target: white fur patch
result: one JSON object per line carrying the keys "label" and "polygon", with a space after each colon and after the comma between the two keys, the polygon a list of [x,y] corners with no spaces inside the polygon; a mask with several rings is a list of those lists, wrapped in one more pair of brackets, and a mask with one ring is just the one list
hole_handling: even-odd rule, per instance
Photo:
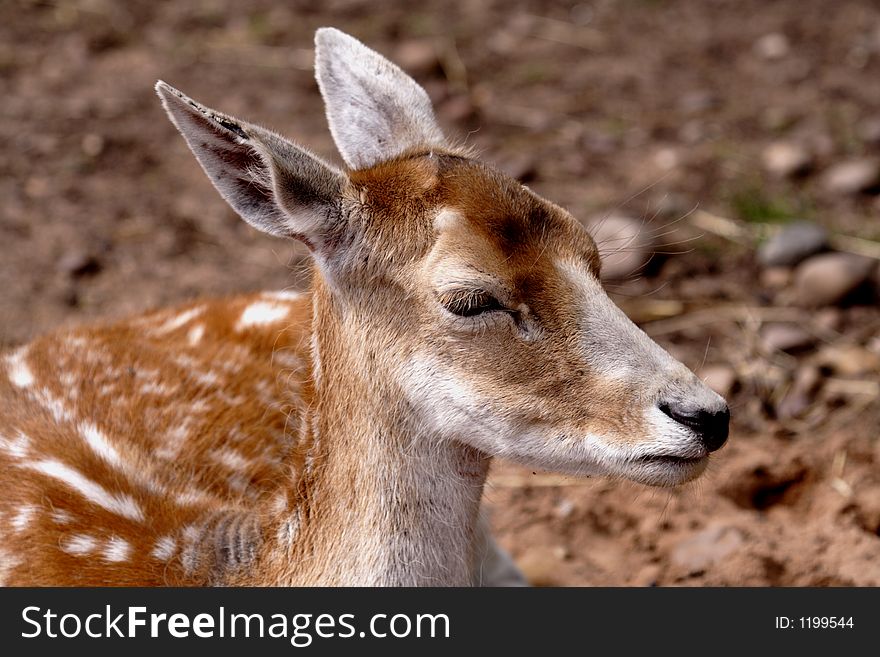
{"label": "white fur patch", "polygon": [[79,425],[80,432],[93,452],[108,463],[116,467],[121,467],[123,464],[122,458],[116,449],[110,443],[105,434],[98,429],[95,425],[89,422],[84,422]]}
{"label": "white fur patch", "polygon": [[276,323],[284,319],[289,316],[290,306],[264,301],[257,301],[246,307],[236,325],[236,331],[242,331],[250,327],[267,325]]}
{"label": "white fur patch", "polygon": [[35,379],[33,374],[26,361],[27,352],[27,348],[23,347],[8,355],[6,359],[9,370],[9,379],[16,387],[23,388],[27,388],[34,384]]}
{"label": "white fur patch", "polygon": [[235,450],[227,448],[223,448],[213,454],[214,459],[231,470],[236,471],[244,470],[251,465],[251,461],[239,452]]}
{"label": "white fur patch", "polygon": [[151,332],[157,335],[163,335],[174,331],[180,328],[203,313],[205,309],[204,306],[197,306],[170,318]]}
{"label": "white fur patch", "polygon": [[102,555],[105,561],[112,562],[121,562],[127,560],[131,552],[131,546],[129,542],[116,536],[112,536],[105,545],[102,551]]}
{"label": "white fur patch", "polygon": [[93,552],[97,546],[98,542],[93,536],[82,534],[75,534],[61,541],[61,549],[69,554],[77,556],[82,556],[87,555]]}
{"label": "white fur patch", "polygon": [[98,484],[87,478],[77,471],[54,459],[47,459],[25,465],[31,469],[61,482],[75,490],[88,500],[107,510],[132,520],[142,522],[144,518],[143,511],[134,499],[128,495],[111,493]]}
{"label": "white fur patch", "polygon": [[267,291],[262,293],[262,296],[281,301],[296,301],[302,298],[303,293],[290,290],[279,290],[277,291]]}
{"label": "white fur patch", "polygon": [[20,532],[26,529],[36,511],[36,507],[28,504],[20,507],[10,523],[16,532]]}
{"label": "white fur patch", "polygon": [[199,324],[190,329],[187,335],[187,340],[190,346],[194,346],[198,345],[201,341],[204,335],[205,331],[205,325]]}
{"label": "white fur patch", "polygon": [[175,552],[177,543],[175,538],[171,536],[164,536],[156,541],[155,545],[150,554],[154,558],[160,561],[167,562],[172,557]]}
{"label": "white fur patch", "polygon": [[28,454],[30,446],[30,440],[24,433],[18,432],[17,439],[13,439],[0,435],[0,449],[13,459],[24,459]]}
{"label": "white fur patch", "polygon": [[57,524],[67,524],[73,520],[73,516],[68,512],[62,509],[56,509],[51,512],[51,519]]}

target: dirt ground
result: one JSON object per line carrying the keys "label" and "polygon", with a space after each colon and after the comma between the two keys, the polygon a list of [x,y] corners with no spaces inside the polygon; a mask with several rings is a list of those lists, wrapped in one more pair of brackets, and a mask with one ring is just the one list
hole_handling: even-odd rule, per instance
{"label": "dirt ground", "polygon": [[[258,235],[225,207],[162,112],[152,86],[160,78],[213,107],[274,128],[337,162],[311,71],[313,29],[333,24],[398,61],[426,87],[448,132],[479,148],[484,156],[585,221],[621,212],[642,220],[658,240],[657,253],[639,277],[609,287],[622,307],[673,354],[727,391],[733,414],[732,437],[700,481],[678,490],[654,490],[623,482],[563,477],[497,464],[486,494],[499,537],[537,585],[880,585],[880,311],[875,286],[841,304],[811,311],[790,302],[784,273],[773,278],[756,264],[754,239],[768,225],[804,217],[868,246],[880,239],[880,202],[875,183],[854,194],[824,185],[822,173],[840,161],[880,157],[880,5],[865,1],[661,0],[402,2],[287,2],[212,0],[173,3],[97,0],[50,2],[12,0],[0,4],[0,347],[13,346],[53,327],[126,314],[203,295],[302,285],[303,248]],[[796,176],[770,176],[761,162],[766,148],[779,140],[796,141],[810,152],[810,164]],[[759,337],[765,324],[781,319],[808,328],[817,340],[799,350],[768,350]],[[746,232],[731,240],[705,218],[728,218]]]}

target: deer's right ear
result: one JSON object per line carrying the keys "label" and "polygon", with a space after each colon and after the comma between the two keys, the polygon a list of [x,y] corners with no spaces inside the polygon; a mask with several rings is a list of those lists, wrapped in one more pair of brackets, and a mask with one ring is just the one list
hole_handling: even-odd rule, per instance
{"label": "deer's right ear", "polygon": [[345,182],[343,174],[311,153],[270,131],[207,108],[160,80],[155,87],[171,120],[178,129],[211,181],[223,197],[242,218],[257,229],[276,236],[291,237],[302,240],[314,251],[319,251],[340,220],[341,195]]}

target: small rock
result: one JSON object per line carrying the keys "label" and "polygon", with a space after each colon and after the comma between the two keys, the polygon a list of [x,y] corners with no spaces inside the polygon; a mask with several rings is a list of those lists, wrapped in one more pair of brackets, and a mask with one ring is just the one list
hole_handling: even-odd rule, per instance
{"label": "small rock", "polygon": [[800,145],[788,142],[774,142],[767,147],[762,154],[762,158],[765,169],[771,174],[779,178],[788,178],[804,174],[810,170],[813,162],[810,153]]}
{"label": "small rock", "polygon": [[773,290],[777,290],[788,286],[791,282],[793,277],[792,272],[788,267],[777,266],[773,266],[761,271],[760,277],[762,286]]}
{"label": "small rock", "polygon": [[649,229],[646,230],[643,222],[623,215],[611,215],[605,218],[592,222],[589,229],[598,247],[602,259],[601,278],[605,280],[622,280],[639,273],[650,260],[655,246]]}
{"label": "small rock", "polygon": [[824,367],[841,376],[858,376],[870,373],[880,372],[880,356],[857,344],[831,344],[822,348],[816,356],[816,362],[819,366]]}
{"label": "small rock", "polygon": [[757,54],[764,59],[769,60],[777,60],[782,58],[789,54],[790,50],[790,44],[788,38],[782,33],[775,32],[764,35],[755,42],[754,49]]}
{"label": "small rock", "polygon": [[742,532],[737,528],[720,525],[708,527],[679,543],[672,551],[670,556],[673,564],[688,574],[695,574],[704,571],[741,548],[745,542]]}
{"label": "small rock", "polygon": [[812,307],[836,304],[868,280],[877,264],[875,260],[854,254],[844,253],[828,253],[814,256],[801,263],[795,271],[794,279],[797,302],[802,305]]}
{"label": "small rock", "polygon": [[576,507],[574,503],[569,498],[562,498],[556,506],[554,510],[554,513],[558,518],[563,519],[567,518],[572,515]]}
{"label": "small rock", "polygon": [[99,156],[104,149],[105,142],[103,137],[98,134],[89,133],[84,136],[81,142],[81,148],[86,155],[93,158]]}
{"label": "small rock", "polygon": [[101,264],[97,256],[85,250],[74,248],[64,253],[58,261],[56,267],[58,271],[74,278],[97,273],[101,270]]}
{"label": "small rock", "polygon": [[834,165],[827,170],[822,178],[822,183],[826,191],[833,194],[842,195],[849,195],[872,190],[880,184],[880,160],[870,157],[851,160]]}
{"label": "small rock", "polygon": [[724,397],[729,395],[737,381],[737,376],[735,370],[730,366],[718,364],[720,365],[707,365],[700,369],[699,374],[700,379],[710,387],[715,392]]}
{"label": "small rock", "polygon": [[570,549],[566,546],[559,545],[553,548],[553,553],[556,558],[561,561],[567,561],[571,559],[573,555]]}
{"label": "small rock", "polygon": [[791,352],[805,349],[815,344],[815,337],[800,325],[789,323],[769,323],[764,326],[761,331],[762,344],[767,351],[782,351]]}
{"label": "small rock", "polygon": [[828,238],[827,231],[822,227],[807,221],[797,221],[787,225],[783,230],[771,238],[758,249],[758,260],[764,267],[775,267],[779,266],[788,267],[794,266],[808,257],[823,250],[827,246]]}

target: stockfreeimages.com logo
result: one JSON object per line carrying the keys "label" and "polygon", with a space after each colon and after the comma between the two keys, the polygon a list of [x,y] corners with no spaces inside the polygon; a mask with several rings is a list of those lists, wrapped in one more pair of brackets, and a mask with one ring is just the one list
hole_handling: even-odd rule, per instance
{"label": "stockfreeimages.com logo", "polygon": [[39,637],[58,638],[157,638],[161,637],[184,638],[270,638],[287,639],[294,647],[307,647],[317,638],[446,638],[450,638],[450,620],[446,614],[374,614],[362,631],[356,628],[354,614],[263,614],[228,613],[225,607],[220,607],[215,614],[199,613],[192,616],[182,613],[149,613],[145,606],[133,606],[120,613],[114,612],[109,604],[102,612],[83,615],[75,613],[61,613],[35,606],[24,607],[21,617],[27,627],[20,635],[26,639]]}

